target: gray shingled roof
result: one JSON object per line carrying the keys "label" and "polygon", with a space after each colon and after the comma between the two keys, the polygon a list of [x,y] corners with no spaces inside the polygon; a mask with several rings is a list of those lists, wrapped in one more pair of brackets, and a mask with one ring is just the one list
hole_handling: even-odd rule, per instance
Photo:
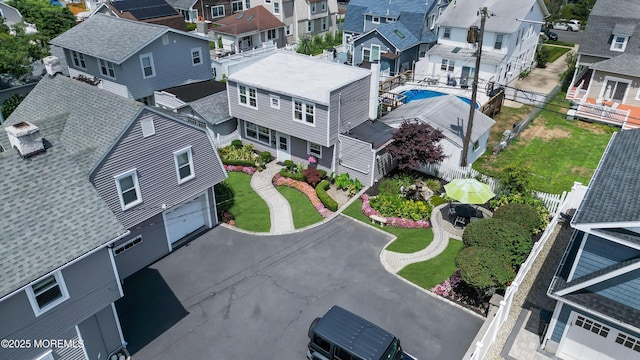
{"label": "gray shingled roof", "polygon": [[572,221],[575,224],[589,224],[627,222],[640,222],[640,179],[638,175],[640,171],[640,145],[640,128],[621,132],[614,135],[603,156],[596,172],[592,178],[584,198]]}
{"label": "gray shingled roof", "polygon": [[21,159],[10,146],[4,127],[0,131],[0,142],[6,151],[0,153],[0,215],[0,265],[3,270],[0,274],[0,298],[55,269],[112,240],[125,230],[88,180],[88,172],[126,128],[144,105],[62,76],[41,80],[3,125],[8,126],[25,120],[39,126],[41,135],[50,145],[46,152],[35,156],[28,160]]}
{"label": "gray shingled roof", "polygon": [[119,65],[147,45],[167,32],[171,32],[205,40],[201,37],[160,25],[125,19],[99,14],[95,15],[58,36],[50,41],[51,44],[110,61]]}
{"label": "gray shingled roof", "polygon": [[[491,0],[457,0],[448,5],[436,22],[439,25],[460,28],[467,28],[473,25],[480,26],[480,16],[478,16],[478,11],[482,6],[486,7],[490,13],[495,14],[487,19],[485,25],[485,31],[493,32],[512,33],[516,31],[522,23],[522,22],[515,19],[526,19],[532,6],[540,3],[543,8],[543,16],[548,15],[548,11],[541,0],[523,0],[519,1]],[[532,19],[535,20],[543,20],[541,19]]]}
{"label": "gray shingled roof", "polygon": [[640,76],[640,54],[634,54],[624,53],[624,54],[617,56],[613,58],[601,61],[594,64],[590,67],[592,69],[610,72],[618,74],[626,75],[631,76]]}
{"label": "gray shingled roof", "polygon": [[611,38],[615,30],[626,34],[634,29],[624,52],[627,54],[640,54],[640,26],[635,26],[640,23],[640,3],[636,0],[598,0],[595,4],[590,14],[580,45],[578,52],[582,54],[598,56],[609,58],[618,56],[624,53],[610,50],[611,44]]}
{"label": "gray shingled roof", "polygon": [[223,91],[194,101],[186,105],[191,107],[196,112],[206,121],[211,124],[214,125],[221,123],[231,118],[228,107],[228,99],[227,92]]}
{"label": "gray shingled roof", "polygon": [[183,10],[187,10],[191,8],[196,4],[197,0],[167,0],[167,4],[168,3],[176,9]]}
{"label": "gray shingled roof", "polygon": [[[469,105],[454,95],[446,95],[420,100],[414,100],[407,104],[401,106],[381,118],[382,122],[393,127],[399,127],[403,121],[415,119],[428,124],[435,128],[442,130],[445,137],[462,147],[466,131],[469,112]],[[495,121],[476,109],[471,136],[471,141],[475,142],[495,124]]]}

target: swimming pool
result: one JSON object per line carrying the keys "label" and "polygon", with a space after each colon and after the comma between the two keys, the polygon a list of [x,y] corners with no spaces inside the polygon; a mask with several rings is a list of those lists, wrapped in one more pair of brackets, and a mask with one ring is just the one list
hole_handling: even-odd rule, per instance
{"label": "swimming pool", "polygon": [[[414,89],[412,90],[408,90],[401,93],[406,96],[405,102],[408,103],[414,100],[424,99],[441,96],[448,95],[448,94],[435,91],[431,90],[421,89]],[[471,104],[471,100],[462,96],[456,96],[467,104]],[[475,108],[479,108],[478,104],[476,104]]]}

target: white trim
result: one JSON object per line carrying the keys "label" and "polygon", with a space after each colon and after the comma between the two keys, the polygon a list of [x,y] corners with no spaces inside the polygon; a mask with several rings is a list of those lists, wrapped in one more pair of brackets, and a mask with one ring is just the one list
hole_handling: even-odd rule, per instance
{"label": "white trim", "polygon": [[[47,350],[44,354],[37,358],[34,359],[36,360],[55,360],[52,353],[53,350],[49,349],[51,350]],[[86,351],[85,349],[85,356],[87,356]],[[84,349],[84,346],[83,347]],[[88,360],[88,357],[87,358]]]}
{"label": "white trim", "polygon": [[209,227],[207,228],[212,228],[213,226],[210,206],[209,195],[208,189],[204,191],[205,200],[205,204],[207,211],[207,218],[206,225]]}
{"label": "white trim", "polygon": [[573,278],[578,262],[577,260],[581,258],[581,255],[583,251],[583,249],[586,243],[589,233],[584,233],[583,237],[582,237],[580,246],[576,254],[575,259],[569,274],[567,278],[567,282],[571,281]]}
{"label": "white trim", "polygon": [[601,229],[591,229],[591,234],[609,241],[619,244],[638,250],[640,250],[640,244],[629,241],[613,236],[613,235],[600,232]]}
{"label": "white trim", "polygon": [[[278,109],[280,109],[280,97],[276,95],[271,94],[270,97],[270,104],[271,108]],[[274,99],[276,102],[275,106],[274,104]]]}
{"label": "white trim", "polygon": [[165,230],[165,236],[167,240],[169,253],[170,251],[171,253],[173,249],[171,240],[169,237],[169,231],[167,224],[166,211],[163,211],[162,214],[164,230]]}
{"label": "white trim", "polygon": [[556,292],[557,296],[562,296],[567,294],[593,285],[610,279],[634,270],[640,269],[640,261],[623,267],[616,270],[612,271],[582,282],[565,288]]}
{"label": "white trim", "polygon": [[[131,208],[141,203],[142,203],[142,197],[137,175],[137,169],[135,168],[125,172],[118,175],[114,176],[115,184],[116,182],[116,188],[118,192],[118,196],[120,201],[121,207],[123,211]],[[137,199],[137,200],[125,205],[122,191],[119,180],[130,176],[132,176]]]}
{"label": "white trim", "polygon": [[[190,52],[192,64],[192,66],[198,66],[203,64],[204,63],[202,53],[202,48],[198,47],[194,47],[196,48],[191,48]],[[194,53],[197,52],[199,61],[198,63],[195,63]]]}
{"label": "white trim", "polygon": [[[61,271],[57,271],[52,274],[44,277],[33,283],[25,289],[30,303],[36,317],[38,317],[43,314],[55,307],[61,303],[69,299],[69,294],[63,277]],[[60,290],[61,296],[41,308],[36,299],[35,293],[33,290],[33,286],[51,276],[53,276],[57,286]]]}
{"label": "white trim", "polygon": [[545,349],[548,340],[549,341],[550,340],[553,333],[553,330],[557,324],[560,313],[564,304],[562,302],[558,301],[557,300],[555,307],[552,317],[546,332],[542,343],[541,346],[542,349]]}
{"label": "white trim", "polygon": [[[322,158],[323,150],[323,146],[319,144],[308,141],[307,142],[307,153],[308,155],[312,155],[318,159],[320,159]],[[319,149],[320,154],[318,155],[312,152],[311,151],[311,145],[315,145],[320,147],[320,151]]]}
{"label": "white trim", "polygon": [[[635,96],[635,100],[640,100],[640,89],[639,87]],[[636,83],[637,85],[637,80]]]}
{"label": "white trim", "polygon": [[[213,5],[210,7],[210,11],[212,18],[218,18],[223,17],[225,16],[225,12],[224,5]],[[222,8],[222,15],[214,15],[213,12],[213,10],[216,8]]]}
{"label": "white trim", "polygon": [[[143,79],[151,78],[156,76],[156,72],[152,53],[146,53],[144,54],[140,54],[139,57]],[[146,75],[145,72],[145,68],[143,60],[146,58],[150,59],[149,60],[150,66],[152,72],[150,75]]]}
{"label": "white trim", "polygon": [[[370,48],[370,61],[380,61],[381,53],[380,54],[381,49],[380,45],[374,44],[372,44]],[[373,56],[373,49],[376,48],[378,49],[378,52],[377,59],[374,59]]]}
{"label": "white trim", "polygon": [[378,16],[372,16],[371,19],[372,24],[380,24],[380,17]]}
{"label": "white trim", "polygon": [[[194,178],[195,178],[195,170],[193,161],[192,150],[192,146],[189,146],[182,149],[173,152],[174,157],[174,161],[177,178],[178,184],[182,184]],[[178,162],[178,157],[186,152],[188,159],[188,163],[190,171],[190,175],[183,178],[180,177],[180,170]]]}
{"label": "white trim", "polygon": [[[70,49],[72,60],[73,65],[79,68],[87,70],[86,64],[86,60],[83,53],[78,52],[71,50]],[[84,66],[80,64],[84,63]],[[77,60],[78,64],[75,63]]]}
{"label": "white trim", "polygon": [[[115,63],[102,59],[97,58],[98,65],[98,69],[101,75],[111,79],[116,79]],[[113,75],[112,77],[109,73],[109,69],[113,71]],[[103,71],[103,64],[105,69],[105,73]]]}
{"label": "white trim", "polygon": [[[239,0],[235,1],[232,0],[230,6],[231,4],[231,9],[233,14],[234,13],[240,12],[245,10],[244,7],[244,2],[243,0]],[[239,2],[240,6],[235,12],[233,8],[235,4],[238,4]]]}
{"label": "white trim", "polygon": [[117,284],[120,296],[123,298],[124,294],[118,270],[115,262],[114,253],[114,249],[112,248],[107,248],[109,255],[110,260],[113,270]]}
{"label": "white trim", "polygon": [[280,2],[276,1],[273,4],[273,14],[279,16],[280,16],[281,12],[280,7]]}
{"label": "white trim", "polygon": [[[245,120],[244,129],[245,134],[245,138],[270,146],[271,146],[271,137],[272,133],[270,128],[250,122]],[[260,135],[259,126],[268,130],[268,135],[269,139],[267,142],[260,140]],[[251,124],[256,126],[255,133],[256,131],[256,136],[255,138],[247,135],[247,128],[248,128],[247,124]]]}
{"label": "white trim", "polygon": [[[292,116],[294,121],[315,127],[316,121],[316,108],[315,103],[304,101],[299,99],[293,98],[292,101]],[[308,105],[312,106],[313,114],[313,121],[309,122],[306,120],[307,116],[307,107]],[[302,107],[300,111],[301,111],[301,115],[302,119],[296,119],[296,103],[300,103]]]}
{"label": "white trim", "polygon": [[84,341],[79,328],[79,325],[76,325],[74,326],[79,340],[83,345],[82,347],[84,355],[87,360],[90,359],[87,350],[85,345],[84,347]]}
{"label": "white trim", "polygon": [[624,104],[629,92],[632,87],[632,80],[625,78],[618,77],[605,75],[603,80],[599,97],[604,99],[608,101],[617,101],[613,99],[615,92],[612,88],[611,91],[610,98],[605,98],[607,82],[612,81],[616,82],[616,88],[618,83],[626,83],[627,85],[622,100],[619,101]]}
{"label": "white trim", "polygon": [[[624,36],[613,34],[613,38],[611,42],[610,51],[620,52],[624,52],[629,41],[629,36]],[[616,48],[617,43],[618,45],[617,38],[623,38],[624,40],[622,43],[620,48]]]}
{"label": "white trim", "polygon": [[[237,88],[238,96],[238,101],[239,105],[247,107],[258,110],[257,92],[257,88],[248,86],[246,85],[238,84]],[[255,99],[255,106],[251,105],[251,99]],[[246,99],[246,102],[242,102],[241,98],[243,95]],[[254,91],[254,95],[253,98],[250,94],[252,89]],[[242,94],[241,89],[242,88],[246,89],[245,90],[245,94]]]}
{"label": "white trim", "polygon": [[111,306],[113,314],[117,327],[118,332],[121,342],[121,343],[124,348],[128,343],[125,341],[121,327],[121,326],[117,312],[114,301],[113,303],[112,301]]}

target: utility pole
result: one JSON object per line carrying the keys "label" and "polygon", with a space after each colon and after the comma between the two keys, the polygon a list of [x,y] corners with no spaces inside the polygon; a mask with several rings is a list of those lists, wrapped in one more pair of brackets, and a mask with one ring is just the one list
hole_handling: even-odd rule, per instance
{"label": "utility pole", "polygon": [[477,50],[474,77],[472,87],[472,95],[468,120],[468,122],[463,145],[463,150],[461,162],[461,166],[467,166],[467,158],[473,123],[477,95],[479,72],[480,72],[481,58],[483,39],[484,28],[486,19],[489,15],[486,7],[482,7],[479,12],[481,18],[481,22],[479,32],[477,39]]}

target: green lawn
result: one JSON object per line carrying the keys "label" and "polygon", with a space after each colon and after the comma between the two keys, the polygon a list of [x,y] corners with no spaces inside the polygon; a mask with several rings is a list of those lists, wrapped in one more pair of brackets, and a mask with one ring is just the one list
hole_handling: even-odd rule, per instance
{"label": "green lawn", "polygon": [[570,190],[574,180],[586,185],[593,174],[615,128],[604,125],[588,123],[576,120],[572,121],[565,120],[565,115],[569,102],[563,101],[565,94],[561,92],[539,114],[513,143],[497,156],[493,156],[489,150],[473,164],[474,168],[484,174],[494,177],[499,177],[501,169],[510,164],[519,164],[528,165],[532,170],[532,182],[531,187],[535,190],[551,193],[559,193]]}
{"label": "green lawn", "polygon": [[[374,226],[396,236],[398,238],[388,246],[386,250],[402,253],[412,253],[424,249],[430,244],[433,239],[433,231],[430,229],[412,229],[387,226],[381,226],[376,223]],[[343,211],[344,214],[352,217],[363,222],[371,224],[370,220],[361,212],[362,201],[359,198]]]}
{"label": "green lawn", "polygon": [[268,232],[270,229],[270,212],[268,206],[256,192],[251,188],[250,183],[251,176],[245,173],[229,171],[228,173],[229,177],[227,181],[234,192],[234,204],[228,211],[235,216],[236,227],[244,230],[256,232]]}
{"label": "green lawn", "polygon": [[562,46],[572,47],[576,44],[565,42],[559,41],[547,40],[546,42],[545,40],[545,44],[557,45]]}
{"label": "green lawn", "polygon": [[548,63],[552,63],[564,54],[572,50],[571,48],[562,47],[554,46],[549,46],[543,45],[544,48],[548,50],[549,54]]}
{"label": "green lawn", "polygon": [[446,280],[456,271],[455,258],[460,250],[464,247],[463,242],[455,239],[449,239],[447,247],[443,252],[436,257],[432,259],[408,265],[399,271],[398,275],[425,289],[430,289]]}
{"label": "green lawn", "polygon": [[293,215],[294,227],[297,229],[305,227],[323,220],[322,216],[318,212],[313,206],[306,195],[296,189],[285,186],[277,186],[276,188],[288,201],[291,207]]}

